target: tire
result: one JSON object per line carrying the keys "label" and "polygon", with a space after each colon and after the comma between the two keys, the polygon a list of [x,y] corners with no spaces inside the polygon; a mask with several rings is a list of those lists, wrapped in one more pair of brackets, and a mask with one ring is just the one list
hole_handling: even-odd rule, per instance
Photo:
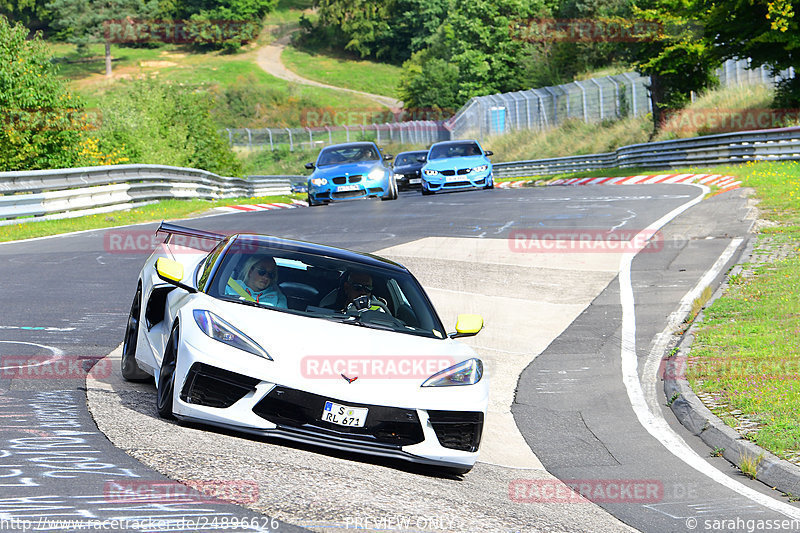
{"label": "tire", "polygon": [[307,202],[309,206],[309,207],[313,207],[321,205],[324,205],[321,203],[315,203],[312,199],[311,195],[309,193],[307,196]]}
{"label": "tire", "polygon": [[168,419],[174,419],[173,408],[173,401],[175,385],[175,372],[177,365],[179,330],[177,323],[173,328],[170,337],[168,341],[159,371],[159,377],[157,387],[157,410],[160,417]]}
{"label": "tire", "polygon": [[398,190],[396,181],[394,177],[390,178],[389,189],[385,195],[380,200],[396,200],[398,197]]}
{"label": "tire", "polygon": [[149,379],[150,375],[139,367],[136,362],[135,357],[138,339],[139,323],[141,312],[141,299],[142,301],[141,287],[138,287],[131,308],[126,328],[122,351],[121,366],[121,371],[123,378],[127,381],[143,381]]}
{"label": "tire", "polygon": [[422,189],[421,187],[421,194],[424,195],[431,195],[435,194],[434,192],[427,189],[423,187]]}
{"label": "tire", "polygon": [[487,184],[485,185],[484,189],[493,189],[494,187],[493,176],[490,175],[487,180]]}

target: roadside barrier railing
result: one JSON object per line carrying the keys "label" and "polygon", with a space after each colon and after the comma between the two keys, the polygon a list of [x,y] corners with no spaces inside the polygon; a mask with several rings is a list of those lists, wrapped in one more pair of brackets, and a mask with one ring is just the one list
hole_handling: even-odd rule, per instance
{"label": "roadside barrier railing", "polygon": [[[300,175],[274,176],[252,176],[248,178],[222,177],[204,170],[156,165],[118,165],[78,168],[0,173],[0,225],[52,218],[63,218],[114,211],[172,198],[191,198],[214,199],[289,194],[292,185],[306,182],[306,177]],[[495,177],[524,177],[615,168],[671,169],[679,167],[745,163],[751,161],[785,161],[800,160],[800,127],[730,133],[625,146],[609,153],[498,163],[494,163]]]}
{"label": "roadside barrier railing", "polygon": [[752,161],[800,160],[800,127],[793,127],[758,131],[738,132],[631,145],[620,148],[613,152],[576,156],[498,163],[493,164],[496,178],[534,176],[617,168],[667,169],[691,166],[709,166],[725,164],[739,164]]}

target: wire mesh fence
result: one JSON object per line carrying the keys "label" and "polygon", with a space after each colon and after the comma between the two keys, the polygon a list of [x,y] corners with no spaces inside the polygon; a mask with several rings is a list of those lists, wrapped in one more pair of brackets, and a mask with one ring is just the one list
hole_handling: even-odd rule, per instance
{"label": "wire mesh fence", "polygon": [[[269,149],[310,150],[319,149],[326,145],[345,142],[370,140],[379,143],[395,143],[425,145],[444,140],[476,138],[482,140],[486,137],[522,130],[544,130],[574,119],[590,122],[619,119],[628,116],[638,116],[653,112],[649,91],[650,78],[634,72],[626,72],[621,74],[596,78],[560,85],[471,98],[457,113],[446,121],[422,120],[369,124],[296,128],[226,129],[222,131],[232,146]],[[722,86],[761,84],[774,84],[783,79],[794,78],[796,72],[791,68],[776,74],[767,66],[753,67],[749,59],[727,61],[715,72]]]}
{"label": "wire mesh fence", "polygon": [[226,128],[220,132],[227,137],[230,145],[256,149],[260,148],[272,150],[280,149],[297,150],[315,150],[331,144],[360,141],[373,141],[378,144],[391,143],[428,145],[441,140],[450,140],[450,133],[442,121],[408,121],[394,123],[330,126],[311,128],[284,128],[242,129]]}

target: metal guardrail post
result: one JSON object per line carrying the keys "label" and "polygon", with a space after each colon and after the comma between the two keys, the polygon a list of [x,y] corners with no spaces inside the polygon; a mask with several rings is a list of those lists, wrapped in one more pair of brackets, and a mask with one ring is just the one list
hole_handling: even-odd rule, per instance
{"label": "metal guardrail post", "polygon": [[269,136],[270,148],[271,151],[274,151],[274,147],[273,142],[272,133],[270,128],[266,128]]}
{"label": "metal guardrail post", "polygon": [[291,130],[289,128],[285,128],[288,133],[289,137],[290,145],[290,151],[293,152],[293,142]]}

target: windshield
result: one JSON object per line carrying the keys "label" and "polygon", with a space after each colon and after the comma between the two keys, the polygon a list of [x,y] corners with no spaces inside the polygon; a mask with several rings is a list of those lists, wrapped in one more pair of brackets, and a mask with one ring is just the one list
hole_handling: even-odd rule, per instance
{"label": "windshield", "polygon": [[224,300],[363,327],[367,327],[435,338],[445,338],[446,334],[430,302],[416,279],[406,272],[364,263],[270,246],[262,241],[243,241],[240,237],[225,253],[207,289],[208,295]]}
{"label": "windshield", "polygon": [[465,142],[463,143],[452,143],[436,145],[432,146],[430,151],[429,160],[456,157],[482,155],[482,152],[478,144],[474,142]]}
{"label": "windshield", "polygon": [[327,166],[338,164],[355,162],[380,160],[380,156],[373,145],[350,145],[326,148],[320,153],[317,164],[318,167]]}
{"label": "windshield", "polygon": [[418,164],[418,158],[426,156],[426,152],[417,152],[419,153],[402,154],[397,157],[395,161],[395,166],[402,166],[407,165]]}

